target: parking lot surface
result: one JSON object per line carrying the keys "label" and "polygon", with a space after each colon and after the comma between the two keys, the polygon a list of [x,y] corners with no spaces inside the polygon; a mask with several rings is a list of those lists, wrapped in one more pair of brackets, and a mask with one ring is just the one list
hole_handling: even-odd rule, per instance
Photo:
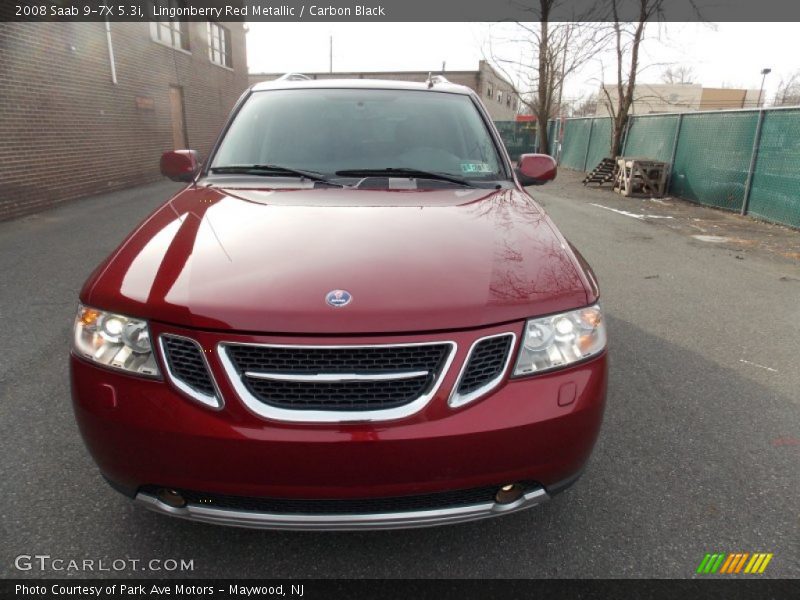
{"label": "parking lot surface", "polygon": [[[769,552],[775,555],[763,577],[800,577],[800,368],[800,263],[788,252],[773,251],[798,243],[800,232],[773,230],[774,239],[737,246],[732,240],[760,224],[677,202],[671,210],[580,186],[578,175],[564,171],[555,183],[531,190],[572,243],[584,254],[598,276],[609,324],[611,365],[608,404],[601,436],[585,475],[573,488],[543,506],[491,521],[422,530],[345,533],[240,531],[170,519],[136,508],[103,482],[79,437],[70,406],[67,357],[78,289],[88,274],[150,210],[178,188],[174,183],[160,183],[76,202],[26,219],[0,223],[0,314],[4,329],[0,344],[0,558],[3,576],[346,577],[691,577],[706,552]],[[192,571],[153,571],[129,565],[119,571],[16,571],[15,557],[37,554],[68,560],[192,560]],[[687,224],[705,221],[717,223],[710,242]],[[743,229],[727,234],[727,220]]]}

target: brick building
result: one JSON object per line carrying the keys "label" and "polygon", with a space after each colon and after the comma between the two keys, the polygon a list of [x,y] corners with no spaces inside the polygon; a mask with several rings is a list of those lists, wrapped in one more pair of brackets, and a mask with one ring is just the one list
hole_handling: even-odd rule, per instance
{"label": "brick building", "polygon": [[171,21],[158,23],[0,23],[0,215],[0,219],[24,215],[74,198],[127,187],[160,178],[158,163],[162,151],[189,146],[206,155],[233,104],[248,85],[244,24]]}
{"label": "brick building", "polygon": [[[433,74],[442,74],[452,83],[466,86],[474,90],[481,98],[493,120],[498,121],[514,121],[520,104],[511,84],[493,69],[486,60],[481,60],[476,71],[433,71]],[[379,72],[335,72],[303,73],[314,79],[377,79],[422,82],[427,78],[429,71],[383,71]],[[250,84],[277,79],[284,73],[250,73],[249,78]]]}

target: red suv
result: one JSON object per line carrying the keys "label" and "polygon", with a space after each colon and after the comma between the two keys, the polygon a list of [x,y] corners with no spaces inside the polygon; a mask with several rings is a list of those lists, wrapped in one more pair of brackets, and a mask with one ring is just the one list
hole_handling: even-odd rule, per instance
{"label": "red suv", "polygon": [[600,428],[606,392],[606,331],[592,270],[523,188],[555,178],[556,164],[547,155],[522,155],[516,170],[476,93],[436,77],[420,84],[382,81],[312,81],[299,75],[251,87],[242,97],[205,163],[191,150],[168,152],[160,160],[163,174],[189,184],[145,220],[93,273],[81,291],[71,358],[72,397],[80,430],[103,475],[114,488],[156,512],[206,522],[261,528],[330,529],[413,527],[464,521],[508,513],[540,503],[575,481],[588,459]]}

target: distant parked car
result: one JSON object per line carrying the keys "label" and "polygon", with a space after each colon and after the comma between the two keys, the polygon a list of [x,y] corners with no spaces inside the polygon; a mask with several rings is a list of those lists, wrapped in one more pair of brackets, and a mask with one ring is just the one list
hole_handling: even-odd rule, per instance
{"label": "distant parked car", "polygon": [[164,175],[189,184],[146,219],[93,273],[81,291],[71,358],[72,394],[79,428],[103,475],[113,487],[159,513],[213,523],[262,528],[335,529],[411,527],[457,522],[509,513],[541,502],[575,482],[588,459],[600,427],[606,392],[606,328],[592,271],[523,188],[555,178],[556,163],[545,155],[523,154],[515,171],[480,99],[470,90],[436,78],[424,84],[378,81],[309,81],[296,76],[252,87],[242,97],[204,165],[190,149],[167,152],[160,161]]}

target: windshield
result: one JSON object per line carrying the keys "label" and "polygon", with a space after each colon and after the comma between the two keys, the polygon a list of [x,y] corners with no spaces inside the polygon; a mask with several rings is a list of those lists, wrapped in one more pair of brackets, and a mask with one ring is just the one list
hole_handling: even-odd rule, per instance
{"label": "windshield", "polygon": [[482,117],[469,96],[425,91],[341,89],[299,89],[255,92],[241,109],[229,129],[211,165],[212,170],[244,165],[269,165],[314,172],[332,177],[355,177],[389,169],[410,172],[404,176],[424,177],[414,171],[445,175],[471,181],[506,179],[496,150]]}

